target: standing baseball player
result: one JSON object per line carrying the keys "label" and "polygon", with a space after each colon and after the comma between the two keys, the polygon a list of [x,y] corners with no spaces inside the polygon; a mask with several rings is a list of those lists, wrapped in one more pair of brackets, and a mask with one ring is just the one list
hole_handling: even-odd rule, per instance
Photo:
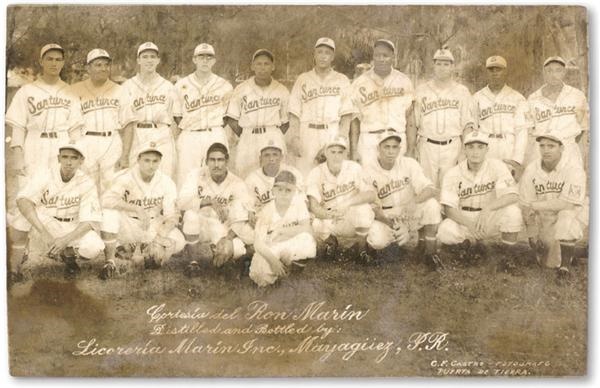
{"label": "standing baseball player", "polygon": [[254,282],[262,287],[272,284],[279,278],[286,275],[293,265],[304,266],[303,260],[316,257],[316,242],[313,236],[310,221],[310,215],[307,208],[305,195],[298,192],[296,184],[296,175],[289,171],[283,169],[275,178],[273,188],[274,200],[265,205],[259,213],[255,231],[255,239],[254,243],[255,253],[252,258],[249,275]]}
{"label": "standing baseball player", "polygon": [[472,258],[480,258],[485,255],[486,249],[482,241],[500,234],[507,253],[511,252],[523,223],[520,209],[518,205],[518,188],[506,164],[498,159],[490,159],[486,157],[490,137],[479,131],[473,131],[464,136],[464,142],[466,159],[450,169],[443,178],[440,203],[444,206],[446,217],[441,223],[438,230],[438,238],[441,243],[449,245],[461,244],[462,254]]}
{"label": "standing baseball player", "polygon": [[506,84],[507,70],[507,62],[502,56],[491,56],[486,61],[486,65],[488,77],[488,85],[474,94],[474,100],[478,108],[478,120],[479,130],[489,137],[489,147],[487,157],[503,160],[518,178],[524,169],[523,164],[528,137],[527,129],[524,125],[524,116],[527,109],[526,99],[519,93]]}
{"label": "standing baseball player", "polygon": [[329,38],[321,38],[315,43],[314,54],[315,68],[300,75],[295,83],[290,96],[289,105],[290,130],[293,137],[293,142],[297,159],[294,163],[305,177],[316,166],[315,159],[316,155],[326,144],[329,139],[340,134],[344,136],[348,134],[352,111],[352,105],[349,95],[350,82],[346,76],[332,69],[335,52],[335,42]]}
{"label": "standing baseball player", "polygon": [[329,141],[325,150],[326,161],[315,167],[309,174],[307,180],[307,192],[310,212],[314,215],[313,230],[326,259],[332,259],[344,253],[340,248],[354,243],[348,254],[356,254],[359,260],[366,262],[372,261],[366,246],[366,238],[374,218],[373,211],[370,204],[375,201],[375,193],[373,189],[365,184],[363,170],[359,164],[353,161],[346,160],[348,145],[346,138],[338,136]]}
{"label": "standing baseball player", "polygon": [[562,129],[558,129],[552,132],[545,133],[537,137],[540,151],[541,159],[530,164],[526,169],[520,182],[520,201],[527,227],[530,244],[536,251],[538,262],[544,266],[558,268],[558,276],[568,276],[571,263],[574,257],[575,249],[575,243],[583,238],[583,231],[589,220],[589,201],[586,197],[586,175],[581,166],[571,159],[565,158],[566,146],[565,148]]}
{"label": "standing baseball player", "polygon": [[375,42],[373,54],[373,68],[367,71],[352,83],[351,97],[355,112],[355,118],[351,121],[350,134],[350,156],[352,160],[360,160],[363,167],[376,162],[377,156],[378,134],[390,128],[398,132],[402,136],[401,147],[401,155],[415,156],[415,133],[413,108],[414,90],[411,80],[404,74],[392,68],[396,50],[394,43],[388,40],[380,39]]}
{"label": "standing baseball player", "polygon": [[[253,244],[254,233],[248,222],[248,207],[251,200],[244,182],[238,177],[228,170],[229,154],[227,147],[221,143],[213,143],[207,151],[205,167],[190,171],[179,194],[178,202],[180,210],[185,210],[183,221],[183,231],[187,243],[195,255],[195,250],[200,243],[210,243],[213,251],[212,264],[217,267],[221,267],[230,260],[251,255],[248,246]],[[198,273],[198,261],[191,261],[189,270],[193,273]]]}
{"label": "standing baseball player", "polygon": [[551,132],[558,134],[563,144],[564,150],[563,157],[583,167],[581,151],[579,147],[579,143],[587,144],[587,135],[589,128],[589,108],[585,94],[581,91],[564,83],[563,80],[566,74],[566,61],[560,57],[549,57],[544,63],[543,69],[545,84],[539,89],[530,95],[527,101],[529,106],[528,116],[531,125],[526,161],[527,165],[531,162],[540,158],[539,150],[535,140],[540,135]]}
{"label": "standing baseball player", "polygon": [[30,255],[23,265],[29,270],[43,264],[46,257],[64,262],[67,275],[74,275],[79,272],[78,259],[95,259],[105,246],[96,230],[102,220],[102,213],[98,198],[97,189],[92,179],[82,172],[80,168],[84,161],[84,148],[74,141],[58,146],[58,166],[54,162],[52,167],[45,171],[39,170],[27,183],[17,195],[18,216],[9,219],[9,235],[11,243],[9,267],[14,279],[20,278],[22,260],[28,237],[31,243],[35,241],[42,249],[43,255]]}
{"label": "standing baseball player", "polygon": [[226,121],[235,134],[240,137],[236,152],[235,165],[235,171],[240,177],[245,178],[252,171],[259,167],[259,158],[260,150],[265,142],[274,135],[282,138],[289,126],[288,115],[288,107],[289,93],[285,86],[271,77],[274,70],[274,56],[269,50],[259,49],[253,55],[251,68],[255,75],[235,88],[228,106]]}
{"label": "standing baseball player", "polygon": [[378,251],[386,250],[396,256],[396,247],[404,245],[410,241],[410,231],[418,231],[419,242],[417,251],[425,254],[425,260],[434,270],[443,266],[436,252],[436,238],[437,228],[441,220],[441,206],[435,198],[439,193],[431,181],[425,176],[421,167],[416,160],[412,158],[400,156],[402,135],[394,130],[387,130],[379,135],[378,154],[377,162],[365,167],[365,178],[375,191],[377,195],[374,208],[375,220],[370,228],[367,240],[368,245]]}
{"label": "standing baseball player", "polygon": [[103,214],[102,235],[106,247],[105,252],[106,263],[100,275],[104,280],[116,272],[115,261],[118,252],[121,259],[130,259],[139,245],[145,268],[152,269],[159,267],[173,255],[185,248],[185,239],[176,227],[179,215],[175,206],[176,196],[176,188],[172,179],[160,170],[162,155],[158,144],[150,142],[140,146],[136,152],[137,158],[135,165],[117,174],[112,184],[102,197]]}
{"label": "standing baseball player", "polygon": [[190,170],[204,166],[206,151],[211,144],[218,142],[228,146],[227,136],[223,127],[226,110],[233,87],[228,81],[214,74],[212,69],[216,62],[214,47],[206,43],[201,43],[194,49],[193,62],[197,68],[195,72],[179,80],[175,85],[178,96],[178,102],[175,106],[174,111],[181,133],[178,134],[177,141],[178,166],[177,173],[177,185],[179,189]]}
{"label": "standing baseball player", "polygon": [[[115,173],[116,165],[119,161],[122,153],[122,143],[120,133],[127,125],[133,125],[133,117],[131,108],[126,100],[120,86],[109,79],[112,59],[107,51],[98,48],[92,50],[88,53],[86,63],[89,79],[74,84],[71,89],[74,95],[78,97],[84,122],[82,145],[87,149],[85,162],[83,167],[87,174],[94,179],[101,193],[108,187]],[[123,164],[128,165],[127,160]]]}
{"label": "standing baseball player", "polygon": [[439,49],[434,55],[434,78],[418,87],[416,91],[415,118],[419,138],[418,143],[418,159],[426,175],[438,188],[446,171],[456,165],[462,146],[460,137],[467,132],[474,129],[475,123],[474,113],[475,109],[472,97],[467,87],[456,82],[452,78],[455,60],[452,53],[446,49]]}
{"label": "standing baseball player", "polygon": [[[175,125],[173,107],[178,95],[173,84],[158,74],[156,70],[160,62],[159,49],[153,42],[147,42],[140,45],[137,51],[137,63],[140,67],[139,73],[125,82],[122,86],[130,103],[136,123],[132,131],[126,130],[123,134],[123,152],[122,159],[128,158],[130,165],[136,162],[138,156],[130,150],[140,149],[141,145],[151,142],[155,142],[162,155],[160,170],[173,179],[176,160],[173,133]],[[126,167],[124,163],[120,163],[121,167]]]}
{"label": "standing baseball player", "polygon": [[76,98],[70,91],[68,84],[61,80],[60,73],[64,65],[64,49],[57,44],[47,44],[40,50],[40,63],[42,70],[41,76],[35,81],[25,85],[19,89],[12,100],[5,117],[6,122],[12,129],[12,139],[9,146],[15,153],[15,165],[21,176],[30,176],[35,175],[51,166],[58,152],[58,147],[66,142],[71,138],[76,139],[81,135],[80,130],[83,124],[78,102]]}

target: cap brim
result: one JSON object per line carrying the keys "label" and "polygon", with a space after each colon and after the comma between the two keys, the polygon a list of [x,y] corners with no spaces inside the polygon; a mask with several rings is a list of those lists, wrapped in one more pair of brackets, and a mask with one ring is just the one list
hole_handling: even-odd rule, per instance
{"label": "cap brim", "polygon": [[484,144],[485,145],[489,145],[489,143],[482,140],[481,140],[477,139],[479,140],[474,140],[468,141],[462,144],[466,145],[476,143]]}
{"label": "cap brim", "polygon": [[562,140],[557,137],[549,135],[540,135],[536,137],[536,142],[538,142],[542,139],[547,139],[563,144]]}

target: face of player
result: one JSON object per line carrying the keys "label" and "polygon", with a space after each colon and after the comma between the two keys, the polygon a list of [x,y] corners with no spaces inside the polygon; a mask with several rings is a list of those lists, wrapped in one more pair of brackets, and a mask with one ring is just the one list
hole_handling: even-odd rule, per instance
{"label": "face of player", "polygon": [[394,58],[394,53],[391,48],[384,45],[378,45],[374,48],[373,57],[373,68],[376,74],[381,75],[387,75],[391,71]]}
{"label": "face of player", "polygon": [[289,206],[294,195],[296,191],[295,186],[287,183],[279,183],[273,187],[272,191],[274,198],[275,202],[280,205]]}
{"label": "face of player", "polygon": [[266,172],[272,175],[278,172],[282,159],[282,154],[281,150],[274,148],[265,148],[261,153],[260,161],[261,165]]}
{"label": "face of player", "polygon": [[140,72],[150,74],[156,72],[157,67],[160,63],[160,59],[158,53],[153,50],[146,50],[141,52],[137,59],[137,63],[140,67]]}
{"label": "face of player", "polygon": [[561,64],[556,62],[552,62],[544,67],[544,80],[548,85],[557,86],[561,85],[566,74],[566,68]]}
{"label": "face of player", "polygon": [[207,73],[212,71],[212,67],[213,67],[216,61],[214,56],[210,54],[201,54],[193,57],[193,62],[196,66],[196,70],[203,73]]}
{"label": "face of player", "polygon": [[162,158],[161,155],[155,152],[148,152],[141,154],[138,158],[138,163],[140,171],[142,178],[152,178],[159,167]]}
{"label": "face of player", "polygon": [[434,60],[434,75],[437,80],[446,81],[450,79],[454,68],[453,62],[446,60]]}
{"label": "face of player", "polygon": [[58,50],[51,50],[46,52],[42,58],[40,63],[42,68],[42,74],[50,76],[59,76],[61,71],[64,66],[64,56],[62,52]]}
{"label": "face of player", "polygon": [[334,59],[334,50],[327,46],[322,45],[315,48],[314,53],[315,66],[319,69],[325,70],[330,68]]}
{"label": "face of player", "polygon": [[208,167],[211,177],[215,181],[221,181],[227,174],[228,159],[226,155],[220,151],[214,151],[208,155],[206,163]]}
{"label": "face of player", "polygon": [[66,180],[70,180],[74,175],[77,170],[83,162],[83,156],[78,152],[74,150],[68,149],[64,149],[59,152],[58,161],[60,165],[60,169],[62,178]]}
{"label": "face of player", "polygon": [[466,144],[464,148],[466,157],[469,163],[474,164],[481,164],[485,159],[488,149],[488,145],[478,142]]}
{"label": "face of player", "polygon": [[340,146],[331,146],[326,149],[325,153],[328,166],[330,170],[339,170],[344,159],[345,159],[346,149]]}
{"label": "face of player", "polygon": [[91,62],[88,66],[88,71],[90,78],[93,82],[102,83],[107,81],[110,73],[111,63],[109,59],[105,58],[98,58]]}
{"label": "face of player", "polygon": [[503,86],[506,82],[506,69],[499,67],[490,67],[492,68],[487,68],[488,80],[490,87],[497,88]]}
{"label": "face of player", "polygon": [[264,55],[260,55],[256,57],[252,63],[251,68],[255,75],[255,78],[260,81],[271,81],[271,76],[275,68],[272,60],[268,56]]}
{"label": "face of player", "polygon": [[398,139],[394,138],[390,138],[380,143],[378,147],[379,151],[379,159],[383,167],[390,168],[394,164],[400,153],[401,149],[401,143]]}
{"label": "face of player", "polygon": [[541,157],[543,163],[553,164],[559,161],[562,154],[563,146],[557,142],[550,139],[540,139],[539,144],[540,153]]}

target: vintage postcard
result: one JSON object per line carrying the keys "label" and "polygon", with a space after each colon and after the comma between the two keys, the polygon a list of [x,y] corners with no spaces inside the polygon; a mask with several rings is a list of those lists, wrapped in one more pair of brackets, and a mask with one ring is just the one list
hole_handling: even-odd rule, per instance
{"label": "vintage postcard", "polygon": [[5,194],[9,368],[12,376],[265,377],[559,377],[588,375],[588,328],[589,122],[588,15],[585,7],[575,6],[221,5],[47,5],[9,5],[6,16]]}

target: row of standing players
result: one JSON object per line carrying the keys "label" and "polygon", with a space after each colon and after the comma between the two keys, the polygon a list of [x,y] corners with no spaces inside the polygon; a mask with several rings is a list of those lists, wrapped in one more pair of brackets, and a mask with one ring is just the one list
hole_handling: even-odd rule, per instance
{"label": "row of standing players", "polygon": [[[206,238],[201,231],[222,231],[208,233],[217,253],[213,256],[229,258],[245,255],[252,244],[254,220],[246,222],[249,202],[258,206],[273,203],[269,185],[262,193],[254,186],[249,191],[257,196],[254,201],[235,201],[236,193],[226,193],[228,176],[199,184],[198,176],[211,176],[224,166],[211,168],[206,150],[211,144],[221,145],[222,160],[229,159],[229,147],[223,121],[240,137],[235,154],[234,171],[252,183],[253,175],[272,184],[279,170],[295,170],[278,166],[267,175],[268,153],[284,155],[300,170],[294,174],[294,188],[308,174],[307,193],[315,233],[326,247],[335,245],[330,236],[345,237],[349,224],[355,236],[372,235],[370,248],[380,247],[375,238],[405,243],[408,231],[423,221],[409,210],[409,203],[437,203],[438,209],[424,212],[440,216],[438,197],[443,175],[459,161],[463,142],[472,131],[492,157],[503,161],[498,165],[519,179],[525,161],[539,155],[535,140],[541,135],[559,143],[562,162],[569,168],[581,169],[582,164],[577,142],[587,129],[587,103],[583,93],[561,82],[567,65],[561,57],[550,57],[544,64],[545,85],[526,100],[505,84],[507,62],[497,55],[486,60],[491,83],[472,98],[467,88],[451,80],[454,59],[450,50],[438,50],[434,57],[435,78],[414,90],[408,78],[392,68],[395,48],[391,41],[379,40],[374,45],[373,68],[350,84],[346,77],[330,69],[336,47],[332,39],[322,38],[315,43],[315,68],[299,77],[290,96],[284,86],[271,78],[274,67],[274,54],[261,48],[252,57],[254,76],[233,90],[229,83],[211,72],[215,62],[215,48],[205,43],[196,46],[193,58],[197,70],[174,86],[155,73],[160,60],[158,47],[149,41],[138,48],[139,73],[120,88],[108,79],[111,58],[105,50],[93,49],[87,56],[90,79],[67,88],[58,76],[64,60],[64,50],[56,44],[45,45],[39,56],[44,72],[39,80],[22,88],[14,97],[6,117],[13,130],[12,145],[24,176],[17,202],[40,186],[35,183],[49,176],[44,157],[52,158],[68,138],[77,138],[77,153],[86,155],[83,169],[97,180],[104,209],[104,242],[109,260],[113,257],[117,243],[123,244],[123,231],[143,225],[144,237],[133,240],[148,241],[149,220],[164,219],[165,196],[153,194],[154,178],[144,181],[140,158],[156,154],[165,177],[173,176],[176,153],[178,157],[177,183],[181,194],[191,189],[194,194],[183,221],[183,230],[189,247]],[[472,172],[470,161],[463,172],[447,175],[443,187],[451,180],[459,200],[440,197],[448,222],[467,228],[477,241],[488,222],[483,220],[499,205],[488,197],[507,198],[495,192],[509,183],[504,174],[504,186],[495,178]],[[392,130],[401,154],[418,158],[419,164],[408,158],[397,159],[399,164],[410,164],[431,182],[426,195],[414,187],[417,178],[405,171],[403,180],[391,177],[388,183],[372,181],[378,202],[392,202],[384,206],[358,206],[374,202],[369,189],[362,194],[362,173],[354,171],[350,180],[340,171],[341,165],[362,168],[348,160],[332,170],[328,162],[315,168],[315,156],[326,147],[327,160],[333,160],[332,150],[349,151],[350,159],[359,160],[365,169],[381,166],[381,137]],[[73,224],[82,217],[73,213],[73,198],[47,194],[40,202],[57,222]],[[50,234],[43,222],[32,221],[19,205],[19,212],[12,218],[26,222],[13,230],[15,257],[21,258],[31,224],[37,232]],[[437,223],[430,221],[418,230],[431,262],[440,262],[434,253]],[[155,230],[175,252],[177,245],[170,221]],[[582,197],[575,207],[584,209],[585,181],[566,185]],[[536,195],[552,195],[561,183],[547,180],[548,189],[535,185]],[[512,210],[510,230],[521,224],[521,213]],[[280,224],[284,213],[276,212],[280,229],[305,224],[296,222]],[[539,233],[535,246],[556,247]],[[332,141],[340,143],[347,132],[350,144],[327,147]],[[106,200],[120,180],[123,192]],[[129,212],[129,225],[125,226],[119,211]],[[373,229],[372,220],[382,221],[387,228]],[[580,234],[577,238],[556,238],[571,247]],[[289,129],[290,153],[286,149],[285,132]],[[223,228],[217,228],[207,220],[219,221]],[[366,257],[370,256],[367,248],[358,250]],[[528,208],[529,213],[549,213]],[[55,253],[65,247],[52,245]],[[115,172],[130,166],[135,167],[124,172]],[[586,176],[570,172],[564,176]],[[262,257],[282,256],[263,253]]]}

